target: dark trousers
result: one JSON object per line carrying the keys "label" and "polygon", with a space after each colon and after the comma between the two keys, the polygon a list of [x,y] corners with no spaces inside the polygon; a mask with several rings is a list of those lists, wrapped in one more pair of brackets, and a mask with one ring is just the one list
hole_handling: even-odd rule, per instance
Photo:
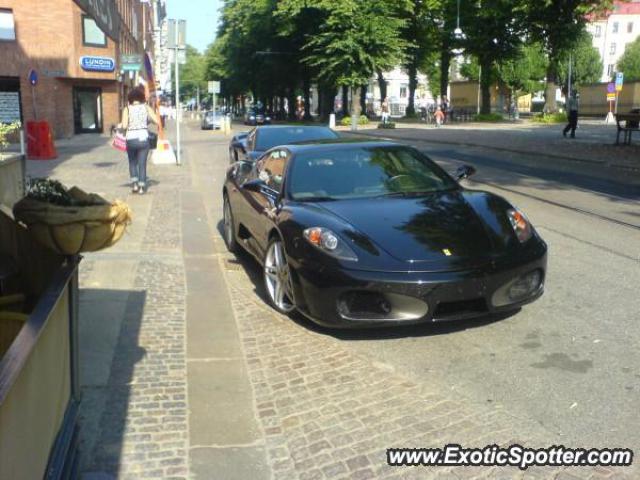
{"label": "dark trousers", "polygon": [[575,131],[577,127],[578,119],[578,111],[572,109],[569,113],[569,122],[563,131],[563,132],[566,136],[567,132],[571,131],[571,138],[575,137]]}
{"label": "dark trousers", "polygon": [[130,177],[132,183],[136,183],[140,186],[145,187],[147,182],[146,169],[149,150],[149,143],[147,139],[143,141],[134,139],[129,139],[127,142],[127,152],[129,161]]}

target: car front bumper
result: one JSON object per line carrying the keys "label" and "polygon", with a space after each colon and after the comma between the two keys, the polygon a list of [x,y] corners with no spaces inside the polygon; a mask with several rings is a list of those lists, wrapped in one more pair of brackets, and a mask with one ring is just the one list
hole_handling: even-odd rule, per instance
{"label": "car front bumper", "polygon": [[[378,272],[328,268],[324,269],[301,267],[294,269],[294,293],[299,311],[313,321],[324,326],[349,328],[402,325],[465,319],[512,311],[539,298],[544,293],[547,258],[546,248],[535,258],[530,258],[517,264],[492,264],[465,271],[439,272]],[[539,287],[516,300],[509,300],[508,304],[494,305],[497,292],[521,277],[536,270],[541,274]]]}

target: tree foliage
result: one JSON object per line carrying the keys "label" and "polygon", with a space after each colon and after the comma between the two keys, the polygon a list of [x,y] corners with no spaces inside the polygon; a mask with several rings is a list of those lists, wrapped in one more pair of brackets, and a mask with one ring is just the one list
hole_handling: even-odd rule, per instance
{"label": "tree foliage", "polygon": [[617,64],[617,71],[624,73],[625,81],[636,81],[640,80],[640,37],[627,45],[625,51]]}

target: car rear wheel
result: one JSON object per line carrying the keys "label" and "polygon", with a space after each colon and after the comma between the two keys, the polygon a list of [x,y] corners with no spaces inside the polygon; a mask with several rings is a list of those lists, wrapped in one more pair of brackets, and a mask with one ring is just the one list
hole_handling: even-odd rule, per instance
{"label": "car rear wheel", "polygon": [[293,286],[291,276],[291,272],[287,261],[283,243],[279,238],[275,238],[270,241],[265,257],[264,264],[264,274],[265,286],[270,303],[280,313],[287,314],[291,312],[295,309],[295,305],[293,297]]}
{"label": "car rear wheel", "polygon": [[235,226],[232,212],[231,207],[228,196],[225,193],[224,197],[223,218],[224,234],[224,238],[227,248],[230,252],[234,253],[238,251],[238,244],[235,233]]}

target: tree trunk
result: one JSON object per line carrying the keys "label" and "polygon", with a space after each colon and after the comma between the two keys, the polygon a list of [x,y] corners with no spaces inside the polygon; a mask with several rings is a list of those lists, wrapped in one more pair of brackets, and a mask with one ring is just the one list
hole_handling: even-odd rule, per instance
{"label": "tree trunk", "polygon": [[481,89],[481,105],[480,114],[491,114],[491,70],[492,62],[489,60],[481,60],[481,67],[482,69],[480,81]]}
{"label": "tree trunk", "polygon": [[342,112],[344,116],[349,116],[350,111],[349,108],[349,87],[347,86],[342,86]]}
{"label": "tree trunk", "polygon": [[303,78],[303,84],[304,114],[303,119],[306,121],[310,121],[312,118],[311,113],[311,109],[310,88],[311,88],[309,75],[305,71]]}
{"label": "tree trunk", "polygon": [[296,105],[295,86],[293,85],[289,85],[287,101],[288,105],[288,120],[296,120]]}
{"label": "tree trunk", "polygon": [[352,115],[351,130],[357,130],[357,127],[360,115],[360,103],[359,98],[361,89],[359,87],[355,88],[352,88],[352,92],[351,103],[352,103],[351,110]]}
{"label": "tree trunk", "polygon": [[367,109],[366,105],[367,97],[368,85],[363,85],[360,89],[360,110],[361,114],[366,114]]}
{"label": "tree trunk", "polygon": [[448,92],[449,78],[449,74],[451,58],[448,42],[443,42],[440,58],[441,77],[440,78],[440,96],[443,97],[447,96]]}
{"label": "tree trunk", "polygon": [[558,111],[556,100],[556,90],[557,72],[554,64],[551,62],[547,70],[547,79],[545,91],[545,98],[544,113],[554,113]]}
{"label": "tree trunk", "polygon": [[408,68],[409,84],[409,93],[408,104],[406,110],[406,116],[411,117],[415,116],[415,93],[417,89],[418,80],[417,79],[417,59],[413,58],[411,63]]}
{"label": "tree trunk", "polygon": [[380,101],[381,103],[386,99],[387,95],[387,83],[383,76],[382,72],[378,70],[377,75],[377,79],[380,91]]}

